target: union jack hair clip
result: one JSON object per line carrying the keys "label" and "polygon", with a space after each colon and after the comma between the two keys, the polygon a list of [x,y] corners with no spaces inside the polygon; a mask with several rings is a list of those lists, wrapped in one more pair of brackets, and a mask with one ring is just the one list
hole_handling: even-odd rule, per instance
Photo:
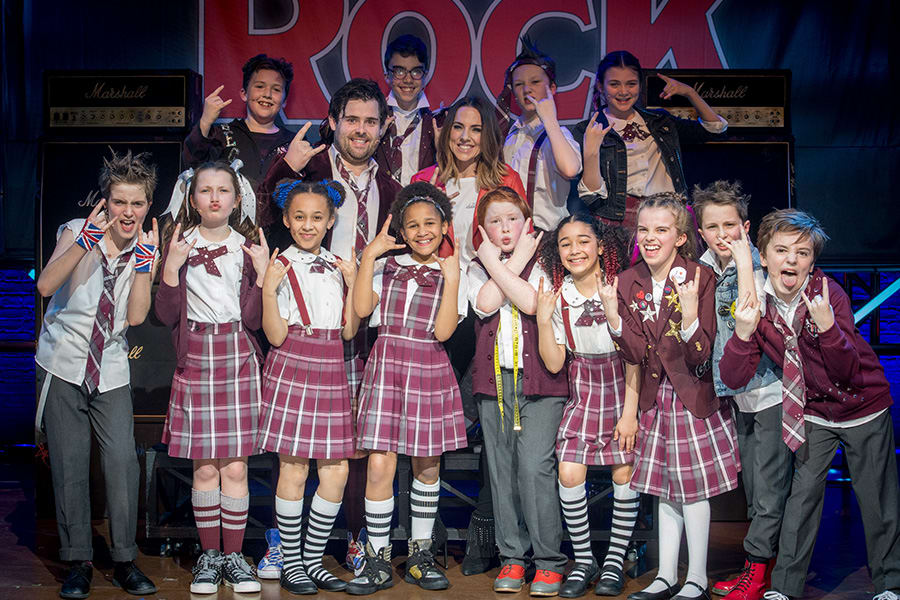
{"label": "union jack hair clip", "polygon": [[100,242],[104,235],[104,230],[93,223],[88,221],[85,224],[80,233],[76,236],[75,243],[77,244],[89,252]]}
{"label": "union jack hair clip", "polygon": [[142,273],[149,273],[152,269],[156,254],[156,246],[148,243],[136,243],[134,254],[135,256],[135,272]]}

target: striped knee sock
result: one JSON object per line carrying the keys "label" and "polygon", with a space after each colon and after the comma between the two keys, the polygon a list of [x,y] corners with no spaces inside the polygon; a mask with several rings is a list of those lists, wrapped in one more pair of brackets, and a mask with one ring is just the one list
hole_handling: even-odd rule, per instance
{"label": "striped knee sock", "polygon": [[306,537],[303,549],[303,562],[309,575],[321,581],[328,581],[337,579],[324,568],[322,560],[328,538],[332,530],[335,519],[341,507],[341,503],[330,502],[315,494],[311,503],[306,533]]}
{"label": "striped knee sock", "polygon": [[283,565],[282,576],[291,583],[301,583],[309,580],[303,568],[301,550],[301,529],[303,500],[289,501],[276,495],[275,502],[276,518],[282,547]]}
{"label": "striped knee sock", "polygon": [[587,510],[586,490],[584,484],[569,488],[564,486],[560,481],[558,485],[560,499],[563,515],[573,548],[575,562],[583,564],[593,564],[595,560],[591,550],[590,531]]}
{"label": "striped knee sock", "polygon": [[367,533],[369,542],[376,553],[381,549],[389,545],[390,541],[391,521],[394,509],[394,498],[393,497],[380,501],[375,501],[365,498],[365,506]]}
{"label": "striped knee sock", "polygon": [[202,491],[192,488],[191,495],[192,506],[201,546],[203,551],[211,549],[221,550],[220,539],[220,489],[216,488],[212,490]]}
{"label": "striped knee sock", "polygon": [[249,494],[241,498],[235,498],[222,494],[220,498],[221,508],[222,534],[223,551],[226,555],[236,552],[241,553],[246,526],[249,504]]}
{"label": "striped knee sock", "polygon": [[417,479],[413,479],[410,496],[411,530],[411,539],[418,540],[431,540],[435,518],[437,514],[440,491],[440,479],[432,484],[426,484]]}
{"label": "striped knee sock", "polygon": [[[630,489],[629,484],[620,484],[614,483],[614,500],[609,547],[603,564],[603,568],[612,567],[622,569],[627,548],[630,541],[638,513],[640,502],[640,494]],[[617,579],[613,573],[604,573],[604,577],[611,579]]]}

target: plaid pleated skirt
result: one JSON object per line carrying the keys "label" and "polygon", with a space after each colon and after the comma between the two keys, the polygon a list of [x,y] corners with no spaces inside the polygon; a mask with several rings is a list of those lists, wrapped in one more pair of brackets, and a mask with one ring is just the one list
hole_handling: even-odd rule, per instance
{"label": "plaid pleated skirt", "polygon": [[463,448],[467,445],[460,392],[447,354],[442,345],[429,334],[414,329],[392,326],[382,326],[366,366],[359,399],[358,446],[363,449],[389,451],[414,456],[438,456],[445,452]]}
{"label": "plaid pleated skirt", "polygon": [[312,335],[307,335],[301,326],[291,326],[282,346],[270,349],[263,372],[262,410],[259,425],[258,447],[264,450],[304,458],[338,459],[350,457],[355,451],[354,424],[351,415],[351,398],[345,368],[340,330],[312,329]]}
{"label": "plaid pleated skirt", "polygon": [[729,399],[720,399],[720,408],[706,419],[697,418],[682,405],[668,379],[663,378],[654,407],[640,415],[640,436],[631,487],[636,491],[657,496],[674,502],[689,503],[710,498],[736,488],[738,483],[738,474],[741,468],[733,417],[733,408]]}
{"label": "plaid pleated skirt", "polygon": [[194,459],[213,459],[249,456],[258,452],[256,444],[261,397],[260,371],[255,352],[248,335],[240,322],[211,324],[188,321],[187,331],[181,333],[188,336],[188,351],[184,368],[176,369],[173,379],[169,406],[162,441],[167,444],[169,456]]}
{"label": "plaid pleated skirt", "polygon": [[564,408],[563,418],[557,436],[556,454],[559,460],[587,465],[614,465],[634,462],[633,452],[620,451],[618,441],[613,440],[614,429],[623,412],[625,395],[623,364],[616,352],[605,354],[574,354],[568,366],[570,397]]}

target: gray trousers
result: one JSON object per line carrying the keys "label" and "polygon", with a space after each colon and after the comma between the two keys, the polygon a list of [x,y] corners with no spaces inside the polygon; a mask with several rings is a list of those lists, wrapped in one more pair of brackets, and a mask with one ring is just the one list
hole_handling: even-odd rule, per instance
{"label": "gray trousers", "polygon": [[[492,489],[496,540],[502,561],[506,564],[525,565],[525,553],[531,547],[536,568],[563,573],[568,559],[561,551],[562,527],[557,483],[558,477],[555,444],[565,401],[564,397],[519,397],[522,431],[514,432],[513,372],[503,369],[502,376],[504,411],[504,423],[502,432],[497,398],[478,395],[478,408],[485,441],[484,445]],[[520,370],[518,390],[522,389],[522,376]]]}
{"label": "gray trousers", "polygon": [[98,444],[105,485],[111,543],[111,558],[119,563],[137,558],[136,536],[139,477],[140,473],[134,441],[132,394],[129,385],[88,396],[85,389],[51,375],[37,366],[38,391],[50,379],[43,419],[44,427],[47,435],[58,530],[60,541],[60,558],[65,561],[91,560],[93,556],[89,481],[90,474],[91,433],[93,428]]}
{"label": "gray trousers", "polygon": [[888,590],[900,589],[900,539],[898,525],[900,518],[900,503],[898,499],[898,478],[892,419],[889,410],[871,422],[851,428],[832,428],[806,423],[807,443],[799,449],[795,457],[795,468],[791,493],[787,501],[779,543],[779,551],[772,577],[773,589],[790,596],[801,596],[820,523],[823,508],[826,476],[839,443],[843,446],[864,528],[869,566],[876,594]]}
{"label": "gray trousers", "polygon": [[793,473],[793,454],[781,437],[782,405],[778,404],[755,413],[736,412],[736,426],[742,465],[742,479],[748,503],[748,516],[751,520],[743,545],[747,554],[758,558],[769,559],[776,556],[786,501],[790,492]]}

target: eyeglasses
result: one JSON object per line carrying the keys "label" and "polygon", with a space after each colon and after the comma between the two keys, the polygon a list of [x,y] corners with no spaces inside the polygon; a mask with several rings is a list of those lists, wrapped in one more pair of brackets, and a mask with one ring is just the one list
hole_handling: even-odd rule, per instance
{"label": "eyeglasses", "polygon": [[396,66],[388,68],[388,75],[394,79],[404,79],[408,73],[414,80],[421,80],[425,74],[425,69],[422,67],[416,67],[410,70],[408,70],[401,66]]}

